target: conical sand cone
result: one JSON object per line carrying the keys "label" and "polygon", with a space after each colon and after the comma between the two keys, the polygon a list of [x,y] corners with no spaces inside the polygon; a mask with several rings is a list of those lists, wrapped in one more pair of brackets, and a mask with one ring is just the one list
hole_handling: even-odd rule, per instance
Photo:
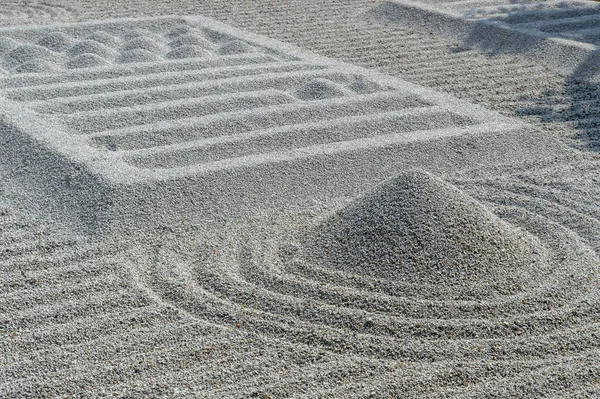
{"label": "conical sand cone", "polygon": [[318,227],[306,242],[304,256],[325,266],[340,269],[347,272],[414,283],[448,284],[461,283],[469,279],[495,276],[530,265],[533,261],[533,254],[539,250],[537,242],[526,233],[503,221],[478,202],[455,187],[426,172],[409,170],[378,187],[335,214]]}

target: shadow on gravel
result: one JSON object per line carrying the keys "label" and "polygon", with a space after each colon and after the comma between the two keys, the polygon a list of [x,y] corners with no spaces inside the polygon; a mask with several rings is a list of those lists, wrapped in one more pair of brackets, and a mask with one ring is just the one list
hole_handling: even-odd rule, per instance
{"label": "shadow on gravel", "polygon": [[579,67],[571,74],[565,77],[563,87],[559,90],[550,89],[543,92],[539,98],[533,98],[529,95],[527,101],[532,105],[518,108],[515,113],[520,116],[530,116],[537,117],[541,123],[563,123],[578,131],[576,138],[579,143],[578,147],[600,153],[600,81],[597,77],[600,67],[597,57],[590,57],[581,63]]}
{"label": "shadow on gravel", "polygon": [[578,138],[584,147],[592,151],[600,152],[600,80],[598,77],[600,70],[600,57],[596,56],[589,57],[581,63],[577,69],[565,79],[565,95],[569,100],[569,108],[564,113],[560,112],[551,112],[548,116],[550,122],[565,122],[570,123],[579,131]]}
{"label": "shadow on gravel", "polygon": [[[536,118],[543,123],[554,123],[565,124],[578,131],[576,147],[600,153],[600,49],[579,63],[573,71],[564,77],[563,87],[557,89],[550,86],[546,89],[541,88],[538,98],[529,94],[524,94],[520,101],[530,105],[518,107],[515,111],[516,115]],[[505,45],[515,38],[504,37],[492,39],[485,33],[486,29],[476,25],[464,42],[463,46],[470,48],[480,48],[491,56],[498,55],[502,53],[526,53],[536,49],[536,40],[519,40]],[[523,21],[532,22],[534,13],[528,10],[511,12],[502,18],[506,21]],[[563,9],[553,9],[535,13],[537,21],[562,19],[557,13],[565,14]],[[558,38],[565,30],[550,34]],[[593,43],[600,47],[600,39],[596,40]],[[600,38],[600,30],[594,27],[594,36],[597,29]],[[572,22],[573,16],[566,15]]]}

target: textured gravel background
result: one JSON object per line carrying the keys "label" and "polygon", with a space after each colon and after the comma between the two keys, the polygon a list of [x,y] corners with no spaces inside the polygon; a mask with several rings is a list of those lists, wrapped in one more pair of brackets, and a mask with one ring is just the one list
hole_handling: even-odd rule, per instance
{"label": "textured gravel background", "polygon": [[[564,76],[512,57],[480,54],[427,32],[382,24],[366,15],[376,1],[212,1],[152,1],[4,1],[1,24],[30,24],[166,14],[201,14],[335,58],[379,70],[419,84],[438,89],[529,122],[581,151],[574,160],[555,164],[492,165],[487,169],[447,173],[434,191],[446,193],[448,183],[463,191],[457,202],[467,209],[462,195],[470,195],[517,230],[525,230],[539,241],[539,261],[520,271],[528,278],[515,281],[513,275],[440,286],[373,278],[370,273],[346,274],[343,270],[323,268],[296,256],[306,235],[345,206],[353,206],[349,198],[318,204],[299,213],[274,212],[228,223],[221,228],[207,231],[200,225],[167,226],[143,237],[110,237],[99,242],[75,236],[39,220],[15,201],[19,192],[6,178],[8,171],[0,169],[0,352],[0,396],[9,397],[353,397],[475,397],[594,397],[600,388],[599,316],[600,190],[599,84],[593,75],[587,81]],[[463,209],[446,218],[460,217]]]}

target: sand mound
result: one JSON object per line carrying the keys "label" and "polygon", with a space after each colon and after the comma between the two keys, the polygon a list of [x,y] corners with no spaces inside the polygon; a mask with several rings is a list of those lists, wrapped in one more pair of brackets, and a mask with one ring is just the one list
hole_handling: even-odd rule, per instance
{"label": "sand mound", "polygon": [[179,47],[187,45],[197,46],[205,48],[212,48],[213,44],[209,41],[197,35],[191,34],[184,34],[169,42],[169,46],[173,48]]}
{"label": "sand mound", "polygon": [[[3,245],[1,294],[5,382],[0,387],[0,397],[95,396],[316,397],[591,397],[598,376],[598,258],[600,223],[598,172],[582,165],[571,167],[568,176],[555,170],[541,173],[539,156],[524,166],[487,138],[470,136],[469,142],[449,140],[438,147],[409,146],[406,152],[393,152],[389,146],[373,149],[367,162],[348,151],[355,168],[329,161],[293,164],[277,178],[282,161],[256,175],[243,175],[242,168],[226,170],[226,175],[241,175],[237,181],[214,172],[217,191],[190,178],[171,186],[149,186],[165,199],[154,208],[144,207],[153,192],[137,185],[139,199],[127,211],[154,209],[159,216],[173,207],[168,194],[180,195],[193,219],[183,231],[168,222],[139,245],[126,235],[123,243],[99,242],[99,248],[69,250],[54,234],[37,235],[12,213],[0,210]],[[500,217],[537,237],[552,256],[542,267],[532,267],[524,290],[504,294],[505,280],[500,278],[485,286],[480,278],[471,280],[471,301],[457,294],[461,286],[414,284],[350,274],[312,262],[295,262],[291,245],[319,215],[328,215],[333,206],[320,191],[327,188],[339,196],[344,185],[379,179],[381,165],[387,173],[418,164],[453,173],[452,182],[470,193]],[[73,130],[72,141],[96,131],[120,145],[137,134],[130,143],[159,146],[157,138],[188,140],[238,134],[296,123],[323,120],[322,130],[274,130],[285,139],[275,146],[272,141],[240,141],[240,147],[260,149],[253,154],[288,148],[302,148],[296,140],[358,138],[360,132],[405,134],[402,125],[412,115],[411,125],[423,129],[423,123],[449,123],[442,113],[414,111],[415,100],[390,104],[387,92],[362,97],[359,107],[349,107],[352,95],[323,102],[294,102],[288,113],[248,113],[246,108],[198,101],[196,96],[218,94],[210,85],[231,76],[210,68],[216,61],[230,62],[244,57],[217,57],[211,60],[110,67],[92,71],[72,71],[59,75],[9,77],[6,84],[13,84],[7,94],[31,100],[38,111],[63,111],[85,129]],[[315,187],[313,200],[320,206],[286,218],[267,212],[251,226],[232,218],[222,232],[212,230],[204,219],[213,215],[194,205],[219,195],[250,203],[237,183],[248,180],[253,192],[266,193],[280,182],[291,182],[292,189],[264,199],[264,204],[277,210],[289,206],[301,186]],[[446,151],[469,152],[463,158],[489,160],[482,152],[486,149],[505,154],[518,175],[499,168],[504,180],[484,184],[454,175],[465,176],[462,162],[440,162]],[[38,165],[46,150],[13,145],[26,158],[25,167],[13,170],[26,178],[39,174],[44,188],[67,177],[70,188],[85,183],[84,173],[54,160]],[[199,115],[204,105],[232,113],[204,124],[186,125],[186,117]],[[418,62],[412,55],[422,53],[447,65],[443,51],[431,52],[427,42],[408,56],[395,56],[389,65]],[[362,59],[385,60],[376,38],[357,45],[368,50]],[[341,172],[336,180],[313,178],[308,173],[334,167]],[[334,118],[362,116],[372,124],[336,124]],[[374,124],[383,112],[397,109],[411,103],[387,123]],[[108,131],[112,122],[136,120],[137,127]],[[72,190],[73,201],[60,203],[64,207],[89,199]],[[474,78],[451,69],[450,81]],[[227,147],[214,147],[213,153],[233,158]],[[296,71],[259,66],[261,73]],[[274,87],[276,74],[265,86],[244,86],[248,89]],[[345,76],[331,78],[346,85],[352,79]],[[220,86],[232,93],[237,86],[228,83]],[[420,74],[425,62],[409,68]],[[281,59],[300,60],[281,52]],[[250,78],[232,83],[255,84]],[[5,128],[3,137],[17,136]],[[422,155],[417,163],[410,155]],[[309,82],[295,77],[290,82]]]}
{"label": "sand mound", "polygon": [[82,54],[75,57],[69,60],[66,65],[68,69],[86,68],[99,66],[108,64],[106,60],[96,54],[86,53],[87,54]]}
{"label": "sand mound", "polygon": [[67,52],[70,56],[77,56],[85,54],[95,54],[103,58],[107,59],[111,59],[115,57],[115,51],[108,47],[96,41],[92,40],[86,40],[78,43],[71,47]]}
{"label": "sand mound", "polygon": [[196,34],[200,31],[199,30],[189,26],[185,24],[180,24],[171,29],[165,36],[167,38],[172,40],[176,38],[185,35],[192,34]]}
{"label": "sand mound", "polygon": [[110,47],[117,47],[120,43],[120,39],[106,32],[102,31],[97,31],[92,34],[86,37],[86,40],[90,40],[95,41]]}
{"label": "sand mound", "polygon": [[17,73],[47,73],[56,71],[60,69],[58,65],[52,62],[40,59],[36,59],[24,63],[15,68],[13,71]]}
{"label": "sand mound", "polygon": [[331,267],[358,274],[414,282],[454,284],[465,280],[489,276],[528,266],[533,262],[533,254],[540,251],[531,240],[521,231],[505,223],[480,204],[451,185],[428,173],[420,171],[408,171],[385,183],[335,214],[318,227],[309,241],[310,258]]}
{"label": "sand mound", "polygon": [[37,45],[30,45],[22,45],[12,50],[4,55],[4,61],[10,66],[17,66],[27,62],[32,61],[36,59],[53,60],[57,59],[56,54],[44,47]]}
{"label": "sand mound", "polygon": [[64,51],[73,45],[73,39],[68,35],[62,32],[53,32],[44,36],[38,40],[37,44],[47,48],[54,51],[60,52]]}
{"label": "sand mound", "polygon": [[152,52],[142,49],[133,49],[135,50],[125,51],[115,60],[119,63],[128,63],[147,62],[151,62],[155,61],[160,60],[160,57]]}
{"label": "sand mound", "polygon": [[161,53],[164,47],[159,41],[152,38],[144,37],[138,37],[128,41],[123,45],[122,50],[125,51],[140,49],[146,50],[155,53]]}
{"label": "sand mound", "polygon": [[212,42],[216,43],[223,44],[236,40],[238,40],[235,37],[228,34],[224,32],[207,28],[203,29],[202,30],[203,34],[206,38]]}
{"label": "sand mound", "polygon": [[196,58],[206,57],[204,56],[210,55],[210,52],[203,48],[198,46],[192,45],[183,45],[167,53],[166,57],[170,59]]}
{"label": "sand mound", "polygon": [[122,35],[125,40],[129,40],[133,39],[137,37],[149,37],[147,38],[154,37],[154,36],[153,32],[148,29],[142,28],[132,28],[134,29],[130,29],[122,31]]}
{"label": "sand mound", "polygon": [[301,100],[318,100],[343,96],[347,93],[343,88],[331,81],[324,79],[315,79],[296,90],[293,94]]}
{"label": "sand mound", "polygon": [[354,92],[360,94],[368,94],[383,90],[381,86],[374,82],[366,80],[367,79],[357,78],[357,80],[348,85],[348,88]]}
{"label": "sand mound", "polygon": [[19,46],[19,41],[18,43],[15,39],[8,37],[1,37],[0,40],[0,54],[6,53],[7,52]]}
{"label": "sand mound", "polygon": [[[476,277],[463,285],[410,283],[347,273],[299,258],[300,239],[322,211],[329,215],[332,204],[306,208],[297,214],[269,214],[248,223],[243,220],[232,222],[221,231],[197,235],[199,230],[166,230],[159,249],[137,251],[135,272],[146,287],[171,306],[229,330],[250,331],[262,337],[272,338],[278,347],[287,342],[312,348],[316,352],[330,352],[346,361],[354,359],[394,362],[397,368],[384,376],[379,386],[369,383],[367,392],[355,394],[352,387],[340,394],[337,387],[331,397],[473,397],[516,397],[535,380],[541,384],[534,397],[545,396],[546,392],[576,388],[586,383],[598,362],[597,340],[598,304],[598,256],[579,234],[583,233],[593,242],[598,242],[600,222],[597,203],[589,208],[575,199],[597,192],[597,169],[583,178],[591,191],[579,191],[581,172],[577,169],[570,171],[579,179],[566,183],[554,169],[538,182],[539,170],[524,176],[522,183],[516,175],[486,181],[453,179],[453,183],[473,194],[505,222],[480,220],[484,226],[499,224],[502,235],[510,235],[516,230],[507,223],[524,229],[542,244],[548,255],[544,260],[529,267],[529,275],[517,277],[521,289],[506,290],[507,277],[485,282]],[[481,209],[481,205],[435,177],[406,174],[389,183],[401,180],[422,193],[434,192],[448,197],[449,206],[460,204]],[[558,190],[547,196],[550,181],[557,183]],[[574,374],[582,376],[566,381],[560,377]],[[444,395],[446,386],[458,395]],[[385,394],[380,396],[368,395],[376,390]],[[388,389],[391,380],[400,382]],[[369,197],[375,202],[376,190]],[[551,397],[576,397],[562,394]],[[445,213],[438,208],[436,216]]]}
{"label": "sand mound", "polygon": [[222,46],[219,49],[219,54],[224,55],[230,55],[237,54],[248,53],[256,51],[254,47],[242,41],[238,40],[234,40]]}
{"label": "sand mound", "polygon": [[[296,176],[306,182],[300,190],[294,189],[295,201],[305,202],[318,189],[336,196],[359,192],[369,180],[387,178],[393,173],[446,147],[445,140],[471,140],[471,134],[486,140],[464,151],[443,155],[442,160],[479,164],[486,151],[493,151],[487,159],[504,159],[516,149],[520,157],[533,146],[539,155],[539,133],[525,131],[522,125],[464,104],[458,104],[442,96],[345,64],[317,59],[281,44],[267,41],[194,18],[168,18],[89,23],[51,29],[27,28],[8,34],[37,41],[54,30],[68,33],[77,43],[63,54],[38,46],[56,56],[62,73],[49,77],[19,77],[6,81],[8,99],[39,114],[40,122],[60,153],[100,167],[92,169],[108,175],[107,186],[118,185],[116,190],[92,190],[111,197],[100,218],[95,208],[88,213],[92,225],[115,228],[123,220],[162,219],[162,212],[144,211],[131,199],[147,197],[135,188],[130,197],[127,190],[139,181],[151,196],[158,192],[152,184],[178,187],[168,190],[181,204],[167,207],[178,219],[182,211],[197,213],[188,206],[187,195],[196,197],[195,190],[205,193],[208,187],[220,194],[225,186],[243,195],[215,196],[207,207],[229,207],[241,211],[265,204],[264,197],[276,197],[277,202],[289,202],[281,194],[299,185]],[[122,49],[159,43],[166,46],[165,34],[178,26],[181,40],[194,36],[209,40],[215,52],[199,46],[181,45],[164,56],[141,48]],[[253,53],[221,56],[215,54],[219,46],[236,44],[253,48]],[[100,39],[118,37],[121,46],[114,48],[91,39],[96,29]],[[187,176],[195,176],[193,186],[180,195],[178,189]],[[207,171],[216,166],[233,181],[229,183]],[[104,141],[110,148],[135,150],[124,153],[102,150]],[[83,137],[87,134],[100,146],[91,149]],[[31,125],[23,125],[22,130],[28,135],[38,135]],[[328,167],[303,168],[322,159]],[[243,174],[225,172],[247,163]],[[273,165],[273,172],[265,179],[263,165]],[[87,211],[81,214],[73,212],[73,219],[88,219]],[[339,179],[338,169],[357,179]],[[253,187],[255,179],[275,189]],[[80,201],[85,209],[99,201]],[[56,121],[56,128],[49,129],[45,120]],[[152,208],[158,203],[145,199],[143,203]],[[179,23],[186,20],[191,29],[183,29]],[[502,151],[491,145],[499,139]],[[81,139],[63,141],[62,135]],[[64,183],[58,191],[71,189]],[[122,211],[126,217],[112,217]],[[68,198],[77,199],[69,191]],[[90,176],[91,185],[97,182]]]}

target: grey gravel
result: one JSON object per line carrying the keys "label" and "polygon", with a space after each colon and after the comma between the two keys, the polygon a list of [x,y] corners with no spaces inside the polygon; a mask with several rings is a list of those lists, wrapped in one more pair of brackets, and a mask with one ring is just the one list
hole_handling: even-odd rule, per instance
{"label": "grey gravel", "polygon": [[[430,34],[421,27],[382,24],[367,17],[380,2],[367,0],[259,2],[254,1],[162,2],[151,0],[82,2],[73,0],[30,1],[8,0],[0,5],[0,24],[28,24],[168,14],[203,14],[340,59],[443,91],[534,124],[538,129],[537,152],[526,137],[442,141],[443,146],[418,146],[379,165],[381,173],[354,158],[354,169],[342,166],[337,179],[310,178],[301,185],[308,201],[292,207],[299,185],[276,184],[284,190],[241,215],[225,217],[207,212],[183,212],[179,222],[160,218],[169,201],[153,213],[161,223],[102,236],[82,236],[30,197],[52,198],[66,166],[51,156],[43,168],[30,157],[16,169],[10,162],[10,154],[47,155],[45,150],[33,153],[26,146],[9,147],[12,135],[0,134],[5,149],[0,166],[0,397],[220,397],[459,398],[597,398],[600,378],[598,343],[600,227],[597,88],[592,82],[567,78],[538,64],[507,55],[486,54],[464,47],[453,38]],[[389,266],[384,276],[376,273],[382,265],[357,262],[353,267],[312,259],[306,242],[328,226],[320,244],[346,246],[345,256],[356,257],[357,252],[343,243],[339,230],[354,225],[351,237],[376,255],[405,256],[398,242],[420,242],[420,264],[442,274],[407,274]],[[63,70],[62,59],[30,60],[14,69],[12,61],[3,65],[0,75],[26,74],[12,82],[40,83],[35,73]],[[108,150],[146,148],[187,137],[183,125],[181,136],[161,137],[155,130],[132,132],[133,142],[96,140]],[[457,261],[452,269],[439,268],[437,247],[463,259],[474,252],[486,254],[472,270]],[[395,241],[384,247],[357,234],[378,226],[391,231]],[[79,38],[99,41],[117,52],[129,39],[96,32]],[[397,233],[410,220],[429,222],[433,229],[406,236]],[[329,167],[326,159],[287,176],[295,183],[312,170]],[[495,262],[492,256],[499,248],[486,233],[497,232],[499,241],[513,246]],[[109,77],[104,70],[83,67],[70,70],[92,79]],[[239,205],[239,192],[222,180],[223,195]],[[0,36],[0,53],[5,54],[22,44]],[[87,181],[81,170],[69,169],[69,184]],[[472,246],[471,230],[489,239],[481,249]],[[112,215],[119,220],[135,220],[135,202],[126,213]],[[376,224],[364,216],[382,215],[393,224]],[[47,95],[66,92],[69,86],[59,81]],[[142,73],[128,62],[116,73]],[[576,152],[555,144],[554,137],[582,150]],[[264,197],[268,187],[255,180],[255,191]],[[454,242],[469,244],[467,251],[457,251]],[[62,205],[81,203],[79,193]],[[392,203],[394,208],[381,208],[377,199]],[[84,111],[93,101],[72,105]],[[227,123],[208,127],[224,132]],[[400,182],[410,190],[389,189]],[[430,171],[401,175],[414,168]],[[346,85],[360,88],[366,94],[370,85]],[[179,28],[170,39],[189,32]],[[443,207],[445,196],[455,206]],[[582,65],[594,74],[594,64]],[[434,214],[444,222],[431,223]],[[29,99],[41,100],[41,91]]]}

